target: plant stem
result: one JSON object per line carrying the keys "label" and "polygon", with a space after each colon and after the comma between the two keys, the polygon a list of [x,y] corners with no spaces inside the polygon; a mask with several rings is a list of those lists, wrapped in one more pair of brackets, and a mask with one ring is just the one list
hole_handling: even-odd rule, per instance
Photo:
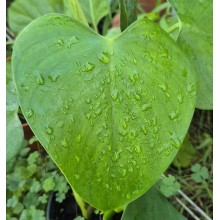
{"label": "plant stem", "polygon": [[206,190],[210,198],[213,199],[212,193],[209,188],[207,183],[204,179],[202,183],[203,185],[203,186]]}
{"label": "plant stem", "polygon": [[73,190],[75,189],[72,189],[73,193],[77,203],[79,206],[81,210],[83,216],[86,220],[88,217],[88,215],[86,207],[85,208],[86,205],[82,198]]}
{"label": "plant stem", "polygon": [[108,211],[104,212],[103,216],[103,220],[111,220],[113,216],[115,213],[113,210]]}

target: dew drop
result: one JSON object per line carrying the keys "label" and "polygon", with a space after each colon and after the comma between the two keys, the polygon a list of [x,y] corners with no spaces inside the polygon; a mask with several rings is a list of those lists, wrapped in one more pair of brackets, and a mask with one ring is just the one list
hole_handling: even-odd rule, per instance
{"label": "dew drop", "polygon": [[83,70],[84,72],[88,72],[92,71],[95,67],[95,64],[88,62],[84,65]]}
{"label": "dew drop", "polygon": [[68,146],[69,148],[69,144],[66,138],[64,138],[61,142],[61,144],[62,146],[67,148]]}
{"label": "dew drop", "polygon": [[102,52],[98,54],[98,58],[102,63],[107,64],[109,63],[110,59],[109,55],[106,53],[104,52]]}
{"label": "dew drop", "polygon": [[53,133],[53,128],[48,126],[46,129],[46,133],[49,135],[52,135]]}
{"label": "dew drop", "polygon": [[133,62],[136,66],[137,62],[136,58],[135,57],[133,60]]}
{"label": "dew drop", "polygon": [[34,114],[34,113],[33,109],[29,109],[26,113],[26,117],[29,118],[31,118]]}
{"label": "dew drop", "polygon": [[178,149],[180,147],[181,143],[181,141],[175,133],[171,133],[171,142],[172,146],[173,146]]}
{"label": "dew drop", "polygon": [[121,186],[119,185],[116,186],[117,191],[121,191]]}
{"label": "dew drop", "polygon": [[82,135],[80,133],[76,138],[76,142],[79,143],[82,141]]}
{"label": "dew drop", "polygon": [[118,98],[118,91],[119,90],[115,89],[111,91],[111,97],[114,101],[115,100]]}
{"label": "dew drop", "polygon": [[80,179],[80,176],[77,174],[74,175],[76,180]]}
{"label": "dew drop", "polygon": [[127,171],[128,170],[124,169],[122,171],[122,176],[125,177],[127,173]]}
{"label": "dew drop", "polygon": [[79,39],[75,36],[71,36],[69,40],[67,42],[67,48],[71,48],[72,46],[73,45],[79,42]]}
{"label": "dew drop", "polygon": [[179,114],[179,112],[171,111],[173,112],[170,112],[168,116],[169,116],[170,120],[174,120],[174,119],[178,118]]}
{"label": "dew drop", "polygon": [[181,94],[180,93],[177,97],[178,101],[180,104],[183,103],[183,95]]}
{"label": "dew drop", "polygon": [[132,196],[128,193],[126,196],[127,199],[129,200],[131,197]]}
{"label": "dew drop", "polygon": [[142,105],[141,109],[144,111],[146,111],[152,108],[152,105],[150,103],[146,103]]}
{"label": "dew drop", "polygon": [[135,148],[135,152],[139,154],[140,152],[141,154],[142,150],[140,146],[136,146]]}
{"label": "dew drop", "polygon": [[37,81],[38,85],[44,85],[45,83],[45,82],[44,78],[41,74],[37,76]]}
{"label": "dew drop", "polygon": [[75,154],[76,163],[78,164],[80,161],[80,157],[76,155]]}
{"label": "dew drop", "polygon": [[62,39],[58,39],[55,43],[59,46],[64,46],[64,41]]}
{"label": "dew drop", "polygon": [[129,172],[133,173],[131,172],[133,172],[133,167],[129,167]]}
{"label": "dew drop", "polygon": [[85,101],[86,104],[90,104],[91,102],[91,98],[86,98]]}

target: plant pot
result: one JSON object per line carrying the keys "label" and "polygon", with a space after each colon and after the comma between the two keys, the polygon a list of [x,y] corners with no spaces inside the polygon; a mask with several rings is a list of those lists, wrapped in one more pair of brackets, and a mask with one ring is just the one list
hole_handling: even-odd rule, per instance
{"label": "plant pot", "polygon": [[[52,192],[49,198],[47,206],[46,215],[46,219],[49,220],[72,220],[78,216],[82,216],[81,211],[73,195],[71,190],[69,190],[66,195],[66,196],[65,200],[61,203],[58,203],[56,200],[56,193],[54,192]],[[89,220],[100,220],[103,218],[99,215],[96,215],[94,212]],[[116,213],[112,218],[112,220],[120,220],[122,215],[122,213]]]}

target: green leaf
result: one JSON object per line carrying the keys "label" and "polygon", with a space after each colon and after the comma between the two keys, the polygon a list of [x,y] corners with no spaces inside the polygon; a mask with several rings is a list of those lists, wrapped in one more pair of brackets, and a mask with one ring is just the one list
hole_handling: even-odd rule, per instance
{"label": "green leaf", "polygon": [[65,15],[66,14],[72,16],[83,23],[84,24],[88,26],[88,24],[83,11],[78,1],[79,0],[65,0],[66,8],[67,8],[66,11]]}
{"label": "green leaf", "polygon": [[38,194],[37,193],[29,192],[25,195],[23,202],[23,204],[24,204],[26,208],[28,208],[32,206],[37,207],[39,203],[38,196]]}
{"label": "green leaf", "polygon": [[17,114],[19,105],[18,104],[16,88],[12,73],[11,64],[10,62],[6,62],[6,160],[7,162],[17,155],[20,150],[21,150],[24,136],[23,133],[23,129],[20,121]]}
{"label": "green leaf", "polygon": [[121,31],[123,31],[137,19],[137,16],[135,11],[136,9],[137,4],[137,0],[119,0],[120,12],[120,23]]}
{"label": "green leaf", "polygon": [[40,182],[35,179],[35,180],[32,185],[30,189],[30,192],[37,192],[35,193],[39,192],[40,188],[41,190],[41,186]]}
{"label": "green leaf", "polygon": [[7,106],[6,109],[6,151],[6,160],[7,162],[17,155],[21,149],[24,136],[22,126],[17,114],[17,108],[14,108],[14,106]]}
{"label": "green leaf", "polygon": [[166,219],[173,220],[186,220],[186,218],[179,213],[169,202],[157,189],[154,185],[150,190],[138,199],[127,206],[124,212],[121,220],[147,219],[152,220],[162,220]]}
{"label": "green leaf", "polygon": [[46,192],[53,190],[55,186],[55,183],[53,179],[51,178],[49,178],[45,180],[43,184],[43,188],[45,191]]}
{"label": "green leaf", "polygon": [[173,162],[173,165],[177,167],[183,167],[185,168],[191,165],[191,163],[194,158],[196,154],[196,151],[194,147],[190,141],[188,135],[189,134],[187,134],[178,153],[177,154]]}
{"label": "green leaf", "polygon": [[168,175],[168,177],[163,178],[160,185],[160,190],[165,197],[169,197],[174,195],[177,194],[177,193],[180,188],[180,184],[177,182],[176,181],[175,177],[171,175]]}
{"label": "green leaf", "polygon": [[213,1],[202,0],[196,1],[191,1],[187,2],[184,0],[169,0],[169,1],[175,10],[178,16],[182,23],[182,28],[179,37],[177,41],[184,51],[187,53],[191,60],[197,73],[198,79],[198,84],[197,93],[198,97],[196,107],[202,109],[212,109],[213,105],[213,45]]}
{"label": "green leaf", "polygon": [[109,0],[101,0],[103,1],[97,0],[80,0],[80,4],[86,18],[88,22],[88,23],[92,24],[94,29],[97,31],[97,26],[102,17],[103,17],[110,13],[110,4]]}
{"label": "green leaf", "polygon": [[[137,21],[119,36],[112,38],[104,38],[74,19],[66,16],[53,14],[44,16],[33,21],[18,37],[13,49],[13,68],[22,111],[35,134],[38,139],[66,177],[73,188],[85,201],[100,210],[112,210],[125,204],[137,198],[149,189],[167,168],[174,158],[185,136],[193,114],[195,105],[195,81],[190,63],[176,44],[158,25],[144,18]],[[22,84],[24,84],[29,88],[28,92],[23,89]]]}
{"label": "green leaf", "polygon": [[16,34],[17,34],[23,29],[32,21],[37,18],[43,15],[50,13],[63,13],[64,9],[63,8],[63,0],[45,0],[41,1],[37,0],[17,0],[13,1],[8,10],[8,18],[7,20],[11,30]]}
{"label": "green leaf", "polygon": [[18,202],[18,197],[14,195],[12,198],[8,199],[7,203],[7,207],[9,207],[13,208],[17,205],[19,201]]}
{"label": "green leaf", "polygon": [[196,164],[192,166],[191,171],[194,173],[191,176],[194,181],[198,183],[202,183],[203,181],[204,180],[209,178],[209,176],[208,169],[206,167],[202,167],[200,164]]}
{"label": "green leaf", "polygon": [[39,202],[43,204],[49,203],[48,202],[48,195],[47,194],[43,194],[43,195],[39,197]]}
{"label": "green leaf", "polygon": [[77,216],[79,217],[74,218],[74,220],[85,220],[85,218],[81,216]]}

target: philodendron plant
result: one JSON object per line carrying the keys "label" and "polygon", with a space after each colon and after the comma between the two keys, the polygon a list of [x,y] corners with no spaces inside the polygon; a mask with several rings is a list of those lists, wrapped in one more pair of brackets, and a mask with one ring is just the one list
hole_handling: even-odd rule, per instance
{"label": "philodendron plant", "polygon": [[[112,37],[101,36],[87,25],[87,21],[95,27],[97,22],[95,12],[90,17],[85,11],[85,5],[81,5],[76,1],[70,1],[69,10],[73,16],[58,14],[49,14],[39,17],[22,30],[17,38],[13,48],[12,65],[20,105],[23,113],[34,133],[45,149],[63,173],[72,187],[79,200],[83,200],[94,207],[104,212],[117,209],[124,206],[143,195],[160,177],[175,157],[183,141],[189,127],[195,107],[208,108],[212,107],[211,83],[208,83],[209,87],[203,87],[207,79],[211,82],[212,66],[211,60],[212,42],[212,2],[205,0],[195,1],[173,0],[169,1],[176,11],[179,21],[171,29],[179,28],[177,43],[157,24],[146,17],[136,20],[135,8],[137,1],[119,1],[121,16],[121,25],[122,33]],[[85,1],[90,9],[95,7],[94,1]],[[203,21],[206,25],[203,30]],[[208,98],[204,97],[203,90]]]}

